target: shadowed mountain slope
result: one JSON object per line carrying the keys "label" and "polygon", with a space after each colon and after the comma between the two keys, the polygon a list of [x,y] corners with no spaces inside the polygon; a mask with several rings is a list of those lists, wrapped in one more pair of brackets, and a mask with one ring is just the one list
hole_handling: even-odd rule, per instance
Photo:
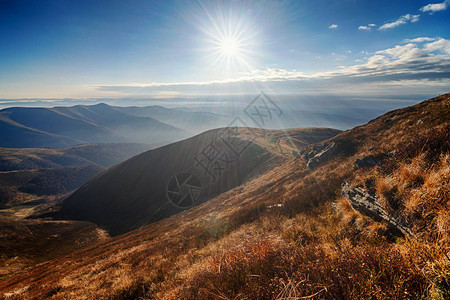
{"label": "shadowed mountain slope", "polygon": [[12,148],[17,147],[35,147],[39,146],[56,147],[63,147],[81,143],[81,141],[75,139],[57,135],[30,128],[11,120],[0,111],[0,138],[1,144],[0,146]]}
{"label": "shadowed mountain slope", "polygon": [[[191,206],[194,203],[172,203],[168,200],[172,195],[169,191],[174,188],[169,183],[180,173],[183,181],[183,174],[191,174],[199,180],[201,194],[196,201],[195,205],[241,184],[284,158],[282,153],[291,153],[286,146],[280,147],[279,141],[285,138],[287,132],[239,128],[237,132],[229,132],[230,128],[212,130],[189,139],[143,153],[111,169],[90,181],[65,200],[59,213],[63,218],[92,221],[113,234],[121,233],[164,218]],[[312,129],[289,130],[294,136],[292,145],[322,140],[336,135],[339,131],[330,129]],[[229,133],[234,134],[230,139]],[[182,201],[176,198],[175,202]]]}

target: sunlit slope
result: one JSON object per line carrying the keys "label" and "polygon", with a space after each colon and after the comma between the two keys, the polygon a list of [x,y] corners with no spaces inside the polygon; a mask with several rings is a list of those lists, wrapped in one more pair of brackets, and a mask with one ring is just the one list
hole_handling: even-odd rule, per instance
{"label": "sunlit slope", "polygon": [[[143,153],[105,172],[87,183],[64,201],[59,216],[69,219],[87,220],[93,222],[115,234],[124,232],[161,219],[203,202],[212,197],[241,184],[249,178],[262,172],[276,161],[285,159],[283,153],[290,155],[289,148],[281,149],[277,141],[286,136],[284,132],[240,128],[236,135],[230,136],[229,128],[209,131],[189,139]],[[179,185],[186,179],[184,174],[192,174],[198,181],[199,188],[193,193],[201,193],[193,204],[176,197],[170,201],[172,187],[170,183],[179,174]],[[312,140],[320,140],[334,136],[339,131],[327,129],[304,129],[290,132],[304,135],[305,143]]]}
{"label": "sunlit slope", "polygon": [[[383,298],[405,298],[426,296],[425,289],[431,285],[418,265],[408,266],[394,244],[390,245],[381,237],[371,237],[362,224],[335,212],[329,203],[338,197],[341,184],[356,174],[353,165],[356,158],[366,155],[395,150],[399,144],[429,130],[448,125],[450,117],[450,95],[445,95],[424,102],[418,105],[388,113],[364,125],[342,133],[324,143],[336,142],[338,149],[335,156],[323,162],[315,170],[307,170],[303,161],[297,158],[291,158],[259,176],[196,207],[106,242],[40,265],[28,273],[11,279],[0,284],[0,290],[6,293],[16,293],[16,298],[44,297],[50,295],[58,299],[70,297],[87,298],[95,296],[128,299],[141,297],[152,299],[210,299],[217,295],[233,299],[243,295],[270,299],[282,292],[286,284],[292,280],[297,285],[300,296],[310,296],[318,293],[319,297],[335,299],[367,298],[376,294]],[[392,285],[393,279],[402,280],[400,285]]]}

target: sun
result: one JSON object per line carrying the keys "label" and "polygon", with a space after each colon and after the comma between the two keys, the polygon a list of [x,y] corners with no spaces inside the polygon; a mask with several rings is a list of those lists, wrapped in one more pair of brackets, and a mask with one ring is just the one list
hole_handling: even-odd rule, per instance
{"label": "sun", "polygon": [[213,38],[213,45],[212,50],[210,54],[215,57],[212,65],[218,66],[222,66],[228,69],[237,68],[241,67],[247,64],[247,58],[248,46],[245,42],[243,35],[246,33],[243,32],[218,32]]}
{"label": "sun", "polygon": [[259,56],[259,41],[261,33],[258,29],[257,24],[252,21],[253,19],[241,13],[236,14],[218,8],[207,11],[208,18],[201,21],[199,28],[204,35],[200,40],[201,44],[198,48],[202,53],[201,59],[217,74],[219,70],[221,73],[246,72],[253,69]]}
{"label": "sun", "polygon": [[230,57],[238,56],[240,51],[240,41],[232,37],[228,37],[223,39],[219,41],[219,49],[222,55]]}

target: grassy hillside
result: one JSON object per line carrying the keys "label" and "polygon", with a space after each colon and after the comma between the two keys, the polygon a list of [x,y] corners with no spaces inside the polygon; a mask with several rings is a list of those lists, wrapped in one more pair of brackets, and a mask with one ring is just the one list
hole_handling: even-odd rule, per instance
{"label": "grassy hillside", "polygon": [[[279,141],[286,138],[285,132],[258,130],[254,129],[241,131],[232,141],[237,145],[242,144],[246,150],[238,155],[229,148],[222,139],[222,135],[227,133],[225,129],[209,131],[189,139],[143,153],[105,172],[87,183],[64,201],[58,216],[66,219],[87,220],[95,223],[113,234],[119,234],[179,212],[184,209],[170,204],[167,198],[167,189],[171,178],[181,173],[191,173],[201,181],[201,196],[197,203],[203,202],[244,182],[262,172],[271,165],[277,164],[284,159],[283,153],[291,154],[290,148],[280,147]],[[322,140],[336,135],[339,131],[330,129],[307,129],[303,130],[290,130],[294,137],[293,147],[305,145],[309,142]],[[210,170],[206,170],[203,166],[207,164],[208,156],[202,152],[211,150],[212,142],[215,148],[222,153],[211,165]]]}
{"label": "grassy hillside", "polygon": [[[364,125],[342,133],[322,144],[334,144],[334,154],[321,161],[313,170],[307,169],[304,161],[299,158],[281,159],[279,165],[235,188],[191,209],[99,244],[42,264],[27,272],[0,283],[0,290],[7,296],[18,299],[55,297],[55,299],[104,297],[114,299],[290,299],[297,297],[332,299],[400,299],[423,298],[448,299],[450,295],[450,273],[448,217],[449,208],[448,159],[448,128],[450,117],[450,95],[447,94],[408,108],[390,112]],[[353,210],[348,201],[340,196],[340,187],[345,180],[355,186],[361,185],[369,191],[377,194],[377,201],[397,217],[405,219],[413,234],[409,237],[393,236],[385,224],[377,222]],[[355,159],[371,155],[381,161],[378,165],[354,169]],[[411,148],[420,150],[400,154]],[[308,152],[318,151],[311,147]]]}
{"label": "grassy hillside", "polygon": [[2,242],[0,245],[0,278],[5,278],[17,273],[24,272],[29,267],[59,256],[65,255],[74,251],[107,239],[107,233],[100,229],[92,223],[79,221],[61,221],[39,220],[23,220],[11,222],[12,221],[2,219],[0,222],[0,229]]}

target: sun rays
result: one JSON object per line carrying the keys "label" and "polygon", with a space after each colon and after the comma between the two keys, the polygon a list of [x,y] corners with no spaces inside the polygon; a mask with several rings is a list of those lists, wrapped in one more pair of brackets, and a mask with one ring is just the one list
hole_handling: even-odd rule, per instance
{"label": "sun rays", "polygon": [[201,22],[200,29],[204,35],[200,48],[204,54],[205,62],[213,69],[226,72],[246,72],[252,70],[256,65],[256,59],[259,55],[258,42],[259,33],[257,24],[252,23],[252,19],[244,14],[234,14],[228,11],[214,10],[205,10],[207,18]]}

